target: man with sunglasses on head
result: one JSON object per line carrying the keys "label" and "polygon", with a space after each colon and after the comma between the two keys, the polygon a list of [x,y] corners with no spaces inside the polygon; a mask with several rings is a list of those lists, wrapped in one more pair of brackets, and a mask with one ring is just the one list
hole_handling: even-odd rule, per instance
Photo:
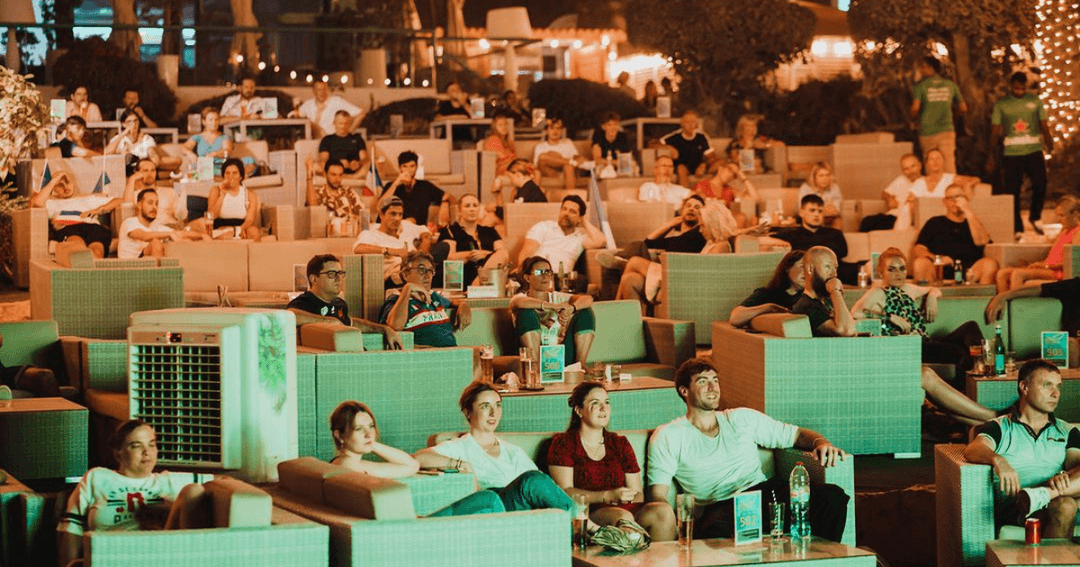
{"label": "man with sunglasses on head", "polygon": [[413,250],[406,257],[401,271],[406,283],[400,290],[391,291],[381,311],[380,321],[398,331],[409,331],[413,333],[415,346],[448,347],[457,346],[453,331],[468,326],[471,321],[471,311],[467,303],[459,299],[450,299],[432,290],[432,281],[435,271],[433,258],[428,252]]}
{"label": "man with sunglasses on head", "polygon": [[387,326],[360,319],[352,320],[348,313],[348,305],[340,296],[346,274],[338,257],[331,254],[315,255],[308,263],[306,271],[309,289],[292,300],[287,307],[295,315],[297,326],[312,323],[340,323],[347,326],[354,326],[365,332],[382,334],[387,347],[394,350],[403,348],[400,338],[395,330]]}

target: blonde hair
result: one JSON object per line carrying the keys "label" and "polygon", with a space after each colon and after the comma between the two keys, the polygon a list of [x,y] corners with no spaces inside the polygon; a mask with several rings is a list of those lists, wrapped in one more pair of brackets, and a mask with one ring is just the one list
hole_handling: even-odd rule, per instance
{"label": "blonde hair", "polygon": [[828,163],[824,162],[818,162],[814,164],[809,176],[809,180],[808,184],[813,188],[817,188],[816,182],[817,174],[823,170],[828,172],[832,175],[834,173]]}
{"label": "blonde hair", "polygon": [[737,222],[729,209],[722,202],[715,200],[710,200],[706,206],[701,209],[701,221],[711,232],[722,240],[726,240],[733,236],[737,230]]}
{"label": "blonde hair", "polygon": [[735,128],[735,133],[734,138],[737,140],[741,140],[746,129],[753,126],[755,129],[760,119],[760,115],[748,114],[744,114],[738,118]]}

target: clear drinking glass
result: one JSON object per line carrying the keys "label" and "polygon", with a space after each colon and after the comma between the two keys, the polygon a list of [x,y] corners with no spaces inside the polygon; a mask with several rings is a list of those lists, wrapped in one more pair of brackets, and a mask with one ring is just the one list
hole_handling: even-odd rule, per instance
{"label": "clear drinking glass", "polygon": [[780,502],[772,501],[768,503],[768,508],[771,526],[770,537],[773,542],[781,541],[787,537],[784,528],[786,517],[786,502]]}
{"label": "clear drinking glass", "polygon": [[583,494],[575,494],[573,497],[575,508],[572,527],[573,541],[572,545],[577,547],[582,550],[586,550],[588,543],[587,523],[589,507]]}
{"label": "clear drinking glass", "polygon": [[693,495],[689,494],[677,494],[676,499],[677,531],[678,535],[678,543],[679,547],[690,547],[693,539],[693,530],[695,501]]}

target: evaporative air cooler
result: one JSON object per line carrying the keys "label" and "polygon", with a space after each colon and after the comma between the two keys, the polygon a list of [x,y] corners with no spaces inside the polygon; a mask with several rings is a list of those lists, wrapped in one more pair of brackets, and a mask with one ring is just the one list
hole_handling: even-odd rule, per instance
{"label": "evaporative air cooler", "polygon": [[173,309],[132,313],[128,330],[129,416],[149,422],[157,431],[160,465],[220,471],[254,482],[277,481],[276,463],[298,456],[295,317],[289,311],[229,308]]}

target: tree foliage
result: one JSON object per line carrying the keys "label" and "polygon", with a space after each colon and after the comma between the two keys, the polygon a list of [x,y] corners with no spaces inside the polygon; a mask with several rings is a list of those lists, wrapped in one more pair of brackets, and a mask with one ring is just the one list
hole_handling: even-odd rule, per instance
{"label": "tree foliage", "polygon": [[767,75],[782,63],[796,60],[810,46],[815,20],[811,11],[786,0],[671,0],[660,3],[649,0],[628,0],[626,6],[628,34],[633,45],[655,49],[672,58],[675,72],[680,79],[680,106],[693,107],[718,117],[723,106],[741,102],[745,93],[761,89]]}
{"label": "tree foliage", "polygon": [[965,129],[970,138],[958,140],[960,152],[958,163],[973,173],[974,166],[983,164],[988,150],[990,112],[994,101],[1001,96],[1007,76],[1019,61],[1019,55],[1010,47],[1015,44],[1028,49],[1034,37],[1037,0],[852,0],[848,17],[856,48],[856,55],[865,75],[865,87],[869,96],[902,86],[907,93],[914,82],[911,71],[916,60],[937,50],[935,44],[941,44],[949,53],[946,76],[952,75],[970,109],[965,119]]}
{"label": "tree foliage", "polygon": [[648,109],[640,102],[620,91],[606,85],[582,79],[559,80],[555,79],[546,79],[536,83],[529,89],[528,98],[532,108],[545,108],[548,118],[561,118],[568,132],[572,137],[577,131],[597,127],[606,112],[615,112],[623,119],[634,118],[648,115]]}

